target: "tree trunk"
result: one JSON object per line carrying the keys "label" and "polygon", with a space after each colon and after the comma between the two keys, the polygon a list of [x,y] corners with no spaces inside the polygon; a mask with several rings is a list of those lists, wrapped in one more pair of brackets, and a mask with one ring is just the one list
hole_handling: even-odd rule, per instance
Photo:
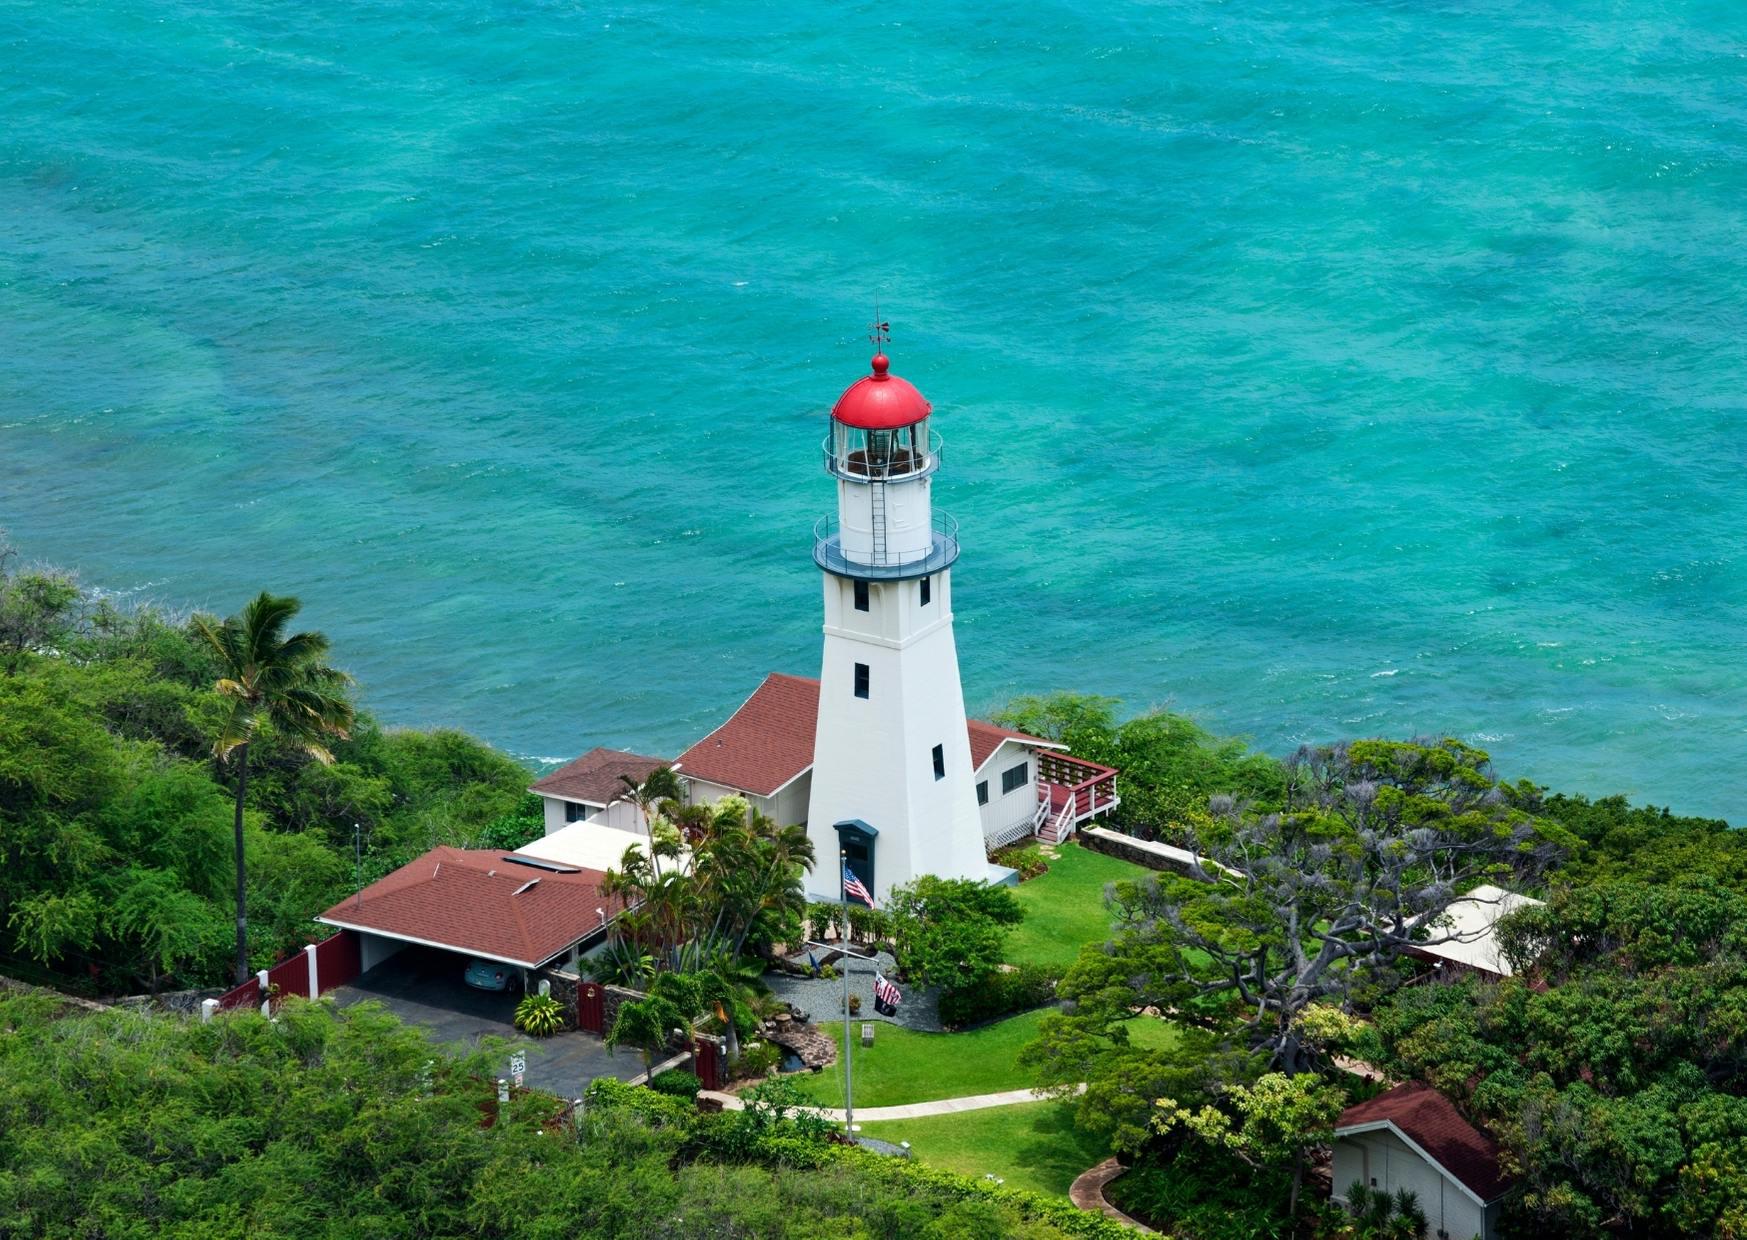
{"label": "tree trunk", "polygon": [[238,779],[236,791],[234,819],[234,838],[236,897],[236,985],[242,985],[250,975],[246,937],[246,890],[244,840],[244,806],[248,773],[248,744],[244,743],[234,751],[238,757]]}
{"label": "tree trunk", "polygon": [[1290,1234],[1295,1237],[1298,1233],[1298,1219],[1297,1210],[1304,1172],[1304,1150],[1300,1148],[1294,1151],[1293,1172],[1290,1194],[1288,1215]]}

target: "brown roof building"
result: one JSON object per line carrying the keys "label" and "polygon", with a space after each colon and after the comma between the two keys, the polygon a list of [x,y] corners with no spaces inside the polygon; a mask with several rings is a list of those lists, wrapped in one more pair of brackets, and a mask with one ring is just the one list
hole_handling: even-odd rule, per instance
{"label": "brown roof building", "polygon": [[604,874],[495,850],[466,850],[444,846],[431,851],[324,912],[317,920],[332,926],[357,931],[366,936],[366,968],[371,957],[369,937],[447,949],[499,962],[533,968],[545,964],[601,932],[623,906],[600,893]]}
{"label": "brown roof building", "polygon": [[1497,1144],[1463,1117],[1454,1104],[1436,1090],[1415,1081],[1395,1087],[1373,1099],[1347,1108],[1336,1127],[1332,1172],[1334,1193],[1341,1199],[1354,1181],[1392,1193],[1404,1187],[1415,1193],[1435,1235],[1493,1240],[1499,1203],[1511,1185],[1500,1169]]}
{"label": "brown roof building", "polygon": [[670,764],[666,759],[597,747],[531,784],[532,792],[602,809],[627,795],[625,778],[640,783],[659,767]]}

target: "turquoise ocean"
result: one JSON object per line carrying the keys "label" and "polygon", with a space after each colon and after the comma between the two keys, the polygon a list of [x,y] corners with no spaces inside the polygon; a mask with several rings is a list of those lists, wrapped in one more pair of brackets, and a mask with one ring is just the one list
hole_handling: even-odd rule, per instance
{"label": "turquoise ocean", "polygon": [[25,551],[121,596],[229,612],[260,587],[298,594],[387,722],[465,727],[530,760],[562,759],[598,742],[670,754],[724,717],[769,669],[817,674],[820,606],[810,527],[834,502],[815,450],[831,400],[865,369],[875,298],[892,325],[894,367],[933,399],[948,450],[935,501],[963,525],[955,604],[968,706],[986,712],[1018,692],[1069,688],[1177,708],[1274,751],[1349,735],[1452,733],[1482,744],[1507,776],[1736,816],[1747,755],[1747,237],[1747,9],[1732,3],[1357,2],[928,4],[14,3],[0,4],[0,524]]}

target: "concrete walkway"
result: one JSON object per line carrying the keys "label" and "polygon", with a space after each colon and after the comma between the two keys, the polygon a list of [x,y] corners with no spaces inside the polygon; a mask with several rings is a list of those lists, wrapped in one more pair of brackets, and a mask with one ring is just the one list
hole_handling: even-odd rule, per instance
{"label": "concrete walkway", "polygon": [[[856,1108],[857,1122],[873,1122],[914,1119],[1050,1100],[1048,1095],[1039,1089],[1025,1089],[895,1106]],[[714,1091],[702,1091],[699,1096],[719,1102],[726,1110],[742,1110],[744,1102],[735,1095]],[[841,1123],[847,1118],[843,1109],[806,1108],[830,1121]],[[1085,1084],[1076,1087],[1075,1093],[1084,1093]]]}
{"label": "concrete walkway", "polygon": [[1113,1156],[1081,1174],[1070,1187],[1069,1196],[1074,1205],[1081,1210],[1099,1212],[1112,1219],[1149,1234],[1159,1233],[1113,1207],[1104,1196],[1104,1187],[1125,1172],[1125,1168]]}

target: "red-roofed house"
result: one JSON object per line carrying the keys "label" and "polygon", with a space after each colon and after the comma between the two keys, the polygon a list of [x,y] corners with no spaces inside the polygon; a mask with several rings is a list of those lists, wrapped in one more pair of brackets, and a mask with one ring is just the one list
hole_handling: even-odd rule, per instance
{"label": "red-roofed house", "polygon": [[[690,785],[692,802],[709,801],[728,795],[746,796],[759,811],[785,824],[806,822],[820,694],[819,680],[773,672],[725,723],[685,751],[674,764]],[[985,840],[991,849],[1037,833],[1058,840],[1080,824],[1115,807],[1115,770],[1068,756],[1065,745],[980,720],[966,720],[975,787]]]}
{"label": "red-roofed house", "polygon": [[429,852],[325,911],[317,921],[359,934],[362,969],[368,970],[410,944],[437,948],[527,971],[588,950],[604,939],[606,927],[623,906],[601,894],[602,871],[577,868],[502,850],[467,850],[443,846]]}
{"label": "red-roofed house", "polygon": [[599,820],[619,829],[646,833],[648,829],[634,803],[628,797],[627,778],[641,784],[655,769],[669,764],[667,759],[596,747],[531,784],[530,790],[543,798],[546,834],[551,834],[570,823]]}
{"label": "red-roofed house", "polygon": [[1427,1218],[1433,1236],[1450,1240],[1493,1240],[1501,1202],[1510,1185],[1499,1169],[1497,1144],[1473,1125],[1439,1092],[1421,1083],[1407,1083],[1345,1110],[1335,1130],[1331,1183],[1336,1199],[1344,1201],[1348,1189],[1354,1182],[1392,1193],[1404,1188],[1414,1191]]}

